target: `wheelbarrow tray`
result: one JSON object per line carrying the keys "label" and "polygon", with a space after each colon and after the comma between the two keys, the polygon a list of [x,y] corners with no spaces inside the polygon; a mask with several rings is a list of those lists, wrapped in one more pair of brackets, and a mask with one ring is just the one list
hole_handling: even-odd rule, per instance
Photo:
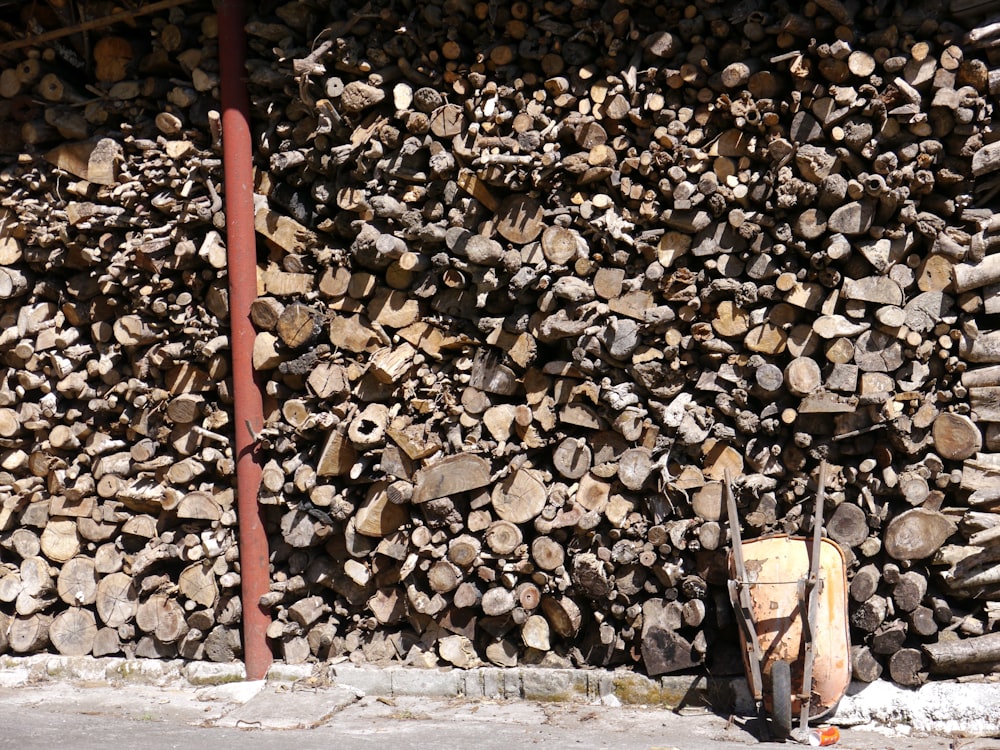
{"label": "wheelbarrow tray", "polygon": [[[729,555],[730,575],[737,585],[746,587],[750,595],[749,625],[757,634],[761,656],[760,665],[764,685],[770,685],[770,669],[776,661],[787,661],[791,668],[792,711],[801,712],[799,696],[802,692],[804,640],[803,628],[807,622],[807,604],[803,597],[805,580],[809,577],[811,544],[806,538],[783,535],[774,535],[745,541],[741,543],[747,580],[737,580],[737,568],[732,550]],[[837,544],[828,538],[822,538],[820,547],[818,604],[816,618],[813,624],[813,665],[809,719],[819,719],[832,713],[848,688],[851,676],[846,564],[843,552]],[[740,629],[746,671],[750,675],[749,653],[746,634]],[[764,692],[764,705],[771,711],[769,690]]]}

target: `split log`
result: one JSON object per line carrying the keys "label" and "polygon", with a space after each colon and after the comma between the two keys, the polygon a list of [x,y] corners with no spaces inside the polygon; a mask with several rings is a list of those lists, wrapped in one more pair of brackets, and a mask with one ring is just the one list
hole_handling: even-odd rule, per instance
{"label": "split log", "polygon": [[947,545],[939,550],[934,559],[936,563],[951,566],[941,573],[941,578],[949,589],[973,595],[989,596],[989,592],[1000,582],[1000,566],[995,555],[990,553],[987,548],[975,546],[962,547]]}
{"label": "split log", "polygon": [[701,660],[691,643],[678,632],[683,622],[680,606],[675,602],[664,603],[651,598],[643,606],[642,648],[644,660],[652,674],[663,674],[691,668]]}
{"label": "split log", "polygon": [[178,591],[181,596],[206,608],[212,608],[218,603],[219,595],[219,589],[216,577],[213,570],[214,564],[208,561],[204,562],[196,562],[184,569],[178,577]]}
{"label": "split log", "polygon": [[360,506],[355,517],[355,522],[358,532],[367,536],[376,537],[385,537],[400,528],[406,520],[408,514],[406,508],[399,504],[391,502],[387,483],[383,481],[372,485],[367,494],[365,502]]}
{"label": "split log", "polygon": [[154,594],[138,605],[135,616],[137,627],[144,632],[153,635],[160,643],[171,643],[182,637],[187,630],[183,609],[176,600],[164,594]]}
{"label": "split log", "polygon": [[539,615],[530,615],[521,626],[521,638],[526,648],[538,651],[545,652],[551,650],[550,633],[549,624],[545,618]]}
{"label": "split log", "polygon": [[455,456],[446,458],[423,469],[417,473],[412,502],[419,504],[427,501],[484,487],[489,483],[490,474],[488,465],[482,458],[468,454],[460,454]]}
{"label": "split log", "polygon": [[54,148],[45,154],[45,159],[54,165],[69,172],[81,179],[100,185],[112,185],[116,183],[119,165],[123,157],[122,145],[109,138],[103,138],[95,141],[63,144]]}

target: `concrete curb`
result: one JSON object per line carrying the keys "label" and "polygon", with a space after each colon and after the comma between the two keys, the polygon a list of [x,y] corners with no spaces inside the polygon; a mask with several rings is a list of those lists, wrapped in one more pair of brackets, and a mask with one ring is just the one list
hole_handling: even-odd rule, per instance
{"label": "concrete curb", "polygon": [[[352,688],[368,695],[518,699],[555,702],[572,701],[590,702],[600,700],[628,705],[655,705],[673,708],[691,705],[709,705],[709,695],[715,702],[738,695],[741,679],[706,680],[695,676],[670,676],[651,678],[633,672],[532,667],[512,668],[482,667],[464,670],[450,668],[427,669],[399,666],[359,666],[343,662],[335,664],[273,664],[266,677],[267,682],[295,682],[309,680]],[[141,659],[76,657],[43,654],[20,657],[0,656],[0,687],[13,687],[47,681],[130,683],[164,686],[185,683],[198,687],[245,681],[244,664]],[[742,703],[750,705],[748,692]]]}
{"label": "concrete curb", "polygon": [[[707,678],[703,676],[675,675],[653,678],[624,670],[617,671],[532,667],[510,668],[482,667],[464,670],[342,664],[274,664],[268,672],[266,683],[290,683],[301,682],[345,688],[362,695],[565,702],[600,703],[605,705],[654,706],[676,710],[692,707],[708,707],[717,712],[750,715],[755,710],[744,677]],[[918,689],[907,689],[885,682],[853,683],[830,722],[842,726],[890,729],[900,733],[961,734],[968,736],[1000,736],[1000,680],[985,678],[978,682],[954,681],[931,682]],[[200,688],[246,682],[243,664],[114,658],[72,657],[45,654],[20,657],[0,656],[0,687],[36,686],[47,681],[123,684]]]}

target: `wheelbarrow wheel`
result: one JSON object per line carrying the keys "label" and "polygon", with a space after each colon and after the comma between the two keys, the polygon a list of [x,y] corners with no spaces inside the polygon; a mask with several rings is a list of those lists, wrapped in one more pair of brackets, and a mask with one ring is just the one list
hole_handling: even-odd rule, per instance
{"label": "wheelbarrow wheel", "polygon": [[786,739],[791,735],[792,729],[791,672],[789,662],[780,660],[773,663],[770,674],[771,680],[771,700],[772,704],[771,715],[773,727],[773,733],[777,739],[782,740]]}

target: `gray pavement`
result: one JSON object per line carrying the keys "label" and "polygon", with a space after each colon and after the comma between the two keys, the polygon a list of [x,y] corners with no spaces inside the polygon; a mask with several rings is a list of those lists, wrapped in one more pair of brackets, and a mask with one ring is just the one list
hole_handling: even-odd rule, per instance
{"label": "gray pavement", "polygon": [[[656,750],[732,750],[758,744],[756,722],[749,718],[749,700],[739,679],[708,683],[688,676],[654,680],[628,673],[583,670],[523,669],[430,670],[364,667],[349,664],[274,666],[265,681],[244,681],[241,665],[187,664],[179,662],[36,656],[0,659],[0,748],[73,748],[77,750],[194,748],[296,750],[310,748],[415,750],[466,747],[484,750],[513,750],[524,746]],[[883,683],[853,687],[832,720],[842,732],[838,746],[847,750],[1000,750],[1000,682],[948,682],[908,691]]]}

